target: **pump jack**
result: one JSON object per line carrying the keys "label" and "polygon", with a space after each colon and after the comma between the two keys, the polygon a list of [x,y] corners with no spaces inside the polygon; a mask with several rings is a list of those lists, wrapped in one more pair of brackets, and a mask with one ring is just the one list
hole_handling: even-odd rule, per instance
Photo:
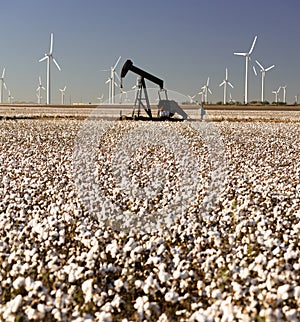
{"label": "pump jack", "polygon": [[[176,112],[183,117],[181,119],[187,119],[187,115],[178,105],[175,101],[169,101],[167,95],[167,91],[163,87],[163,81],[157,77],[133,65],[133,63],[131,60],[127,60],[124,64],[121,71],[121,89],[122,87],[122,80],[130,70],[131,71],[139,76],[139,80],[137,86],[135,102],[133,107],[132,118],[136,119],[135,112],[137,108],[137,119],[141,118],[140,117],[141,107],[143,107],[150,119],[153,119],[148,95],[145,80],[146,79],[156,84],[160,87],[160,91],[158,92],[159,98],[158,111],[158,115],[162,118],[169,118],[173,116]],[[165,93],[166,99],[162,100],[160,96],[161,91]],[[145,101],[146,105],[142,102]]]}

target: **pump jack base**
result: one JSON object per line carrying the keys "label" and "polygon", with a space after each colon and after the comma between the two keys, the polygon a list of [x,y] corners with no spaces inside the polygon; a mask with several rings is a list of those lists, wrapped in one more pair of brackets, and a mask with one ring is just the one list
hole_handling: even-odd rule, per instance
{"label": "pump jack base", "polygon": [[181,122],[185,120],[180,118],[164,117],[153,117],[151,118],[147,116],[131,116],[121,115],[118,120],[123,121],[131,120],[136,121],[164,121],[177,122]]}

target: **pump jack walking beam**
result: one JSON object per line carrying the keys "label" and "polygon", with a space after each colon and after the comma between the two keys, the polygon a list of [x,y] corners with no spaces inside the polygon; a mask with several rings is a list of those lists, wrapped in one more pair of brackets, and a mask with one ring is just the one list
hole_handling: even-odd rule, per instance
{"label": "pump jack walking beam", "polygon": [[160,86],[160,89],[163,90],[163,80],[162,80],[151,74],[133,65],[133,63],[131,60],[127,60],[124,64],[121,71],[121,88],[122,86],[122,77],[123,79],[126,75],[128,71],[132,71],[132,72],[137,74],[137,75],[141,76],[141,78],[147,79]]}

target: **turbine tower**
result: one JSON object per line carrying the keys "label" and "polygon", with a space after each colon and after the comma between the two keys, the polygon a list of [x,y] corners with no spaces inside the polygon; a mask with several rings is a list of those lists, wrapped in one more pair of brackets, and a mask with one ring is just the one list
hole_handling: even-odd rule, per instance
{"label": "turbine tower", "polygon": [[257,36],[256,35],[253,41],[252,45],[249,51],[250,52],[243,53],[237,52],[239,53],[234,53],[234,55],[238,55],[246,57],[245,58],[245,90],[244,97],[245,97],[244,101],[246,105],[248,102],[248,68],[251,52],[252,54],[257,38]]}
{"label": "turbine tower", "polygon": [[61,93],[61,104],[64,105],[65,103],[65,97],[66,85],[63,89],[59,89],[59,90]]}
{"label": "turbine tower", "polygon": [[232,84],[228,81],[228,70],[226,67],[225,72],[225,78],[221,84],[218,86],[224,86],[224,91],[223,102],[224,106],[227,102],[227,84],[232,88],[234,88]]}
{"label": "turbine tower", "polygon": [[46,85],[47,91],[47,95],[46,104],[51,104],[51,91],[50,66],[51,60],[54,62],[59,71],[61,71],[61,69],[59,65],[53,56],[53,33],[51,33],[50,36],[50,48],[49,53],[46,53],[44,57],[39,60],[39,62],[41,62],[45,60],[47,60],[47,81]]}
{"label": "turbine tower", "polygon": [[3,86],[6,90],[7,89],[6,85],[4,81],[5,69],[5,68],[4,66],[2,73],[2,75],[0,79],[0,103],[3,103]]}
{"label": "turbine tower", "polygon": [[269,68],[264,68],[261,63],[259,63],[256,59],[256,62],[261,69],[261,102],[264,102],[264,80],[266,72],[270,70],[276,66],[274,65],[267,67]]}
{"label": "turbine tower", "polygon": [[42,98],[41,94],[41,90],[45,90],[46,89],[42,86],[41,77],[39,77],[39,85],[36,90],[38,92],[37,94],[38,100],[38,104],[41,104],[41,98]]}

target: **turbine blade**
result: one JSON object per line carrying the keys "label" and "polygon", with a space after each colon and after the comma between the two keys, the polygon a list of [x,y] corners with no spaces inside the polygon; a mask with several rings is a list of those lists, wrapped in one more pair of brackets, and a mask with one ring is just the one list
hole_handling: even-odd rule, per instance
{"label": "turbine blade", "polygon": [[44,57],[39,60],[39,62],[41,62],[47,59],[48,57],[46,54]]}
{"label": "turbine blade", "polygon": [[209,82],[210,78],[208,77],[207,81],[206,86],[209,86]]}
{"label": "turbine blade", "polygon": [[269,67],[264,71],[268,71],[275,67],[275,65],[273,65]]}
{"label": "turbine blade", "polygon": [[53,49],[53,33],[51,33],[50,36],[50,46],[49,55],[52,55]]}
{"label": "turbine blade", "polygon": [[247,53],[234,53],[234,55],[245,56],[247,56]]}
{"label": "turbine blade", "polygon": [[42,85],[41,81],[41,77],[39,75],[39,85],[41,86]]}
{"label": "turbine blade", "polygon": [[264,68],[256,59],[255,61],[261,69],[262,70],[264,70]]}
{"label": "turbine blade", "polygon": [[225,85],[225,79],[223,82],[219,84],[220,87],[224,85]]}
{"label": "turbine blade", "polygon": [[212,95],[212,91],[208,88],[209,93]]}
{"label": "turbine blade", "polygon": [[257,72],[253,64],[252,69],[253,67],[253,71],[255,75],[256,76],[257,76]]}
{"label": "turbine blade", "polygon": [[121,58],[121,57],[120,55],[113,68],[114,71],[116,68],[116,67],[118,64]]}
{"label": "turbine blade", "polygon": [[229,81],[228,83],[231,88],[235,88],[234,87]]}
{"label": "turbine blade", "polygon": [[2,76],[2,80],[4,78],[5,72],[5,66],[3,69]]}
{"label": "turbine blade", "polygon": [[257,36],[255,36],[255,37],[252,44],[251,48],[249,52],[249,56],[251,54],[254,48],[257,38]]}
{"label": "turbine blade", "polygon": [[57,67],[60,72],[61,70],[61,69],[58,63],[57,62],[53,56],[52,59],[53,61]]}
{"label": "turbine blade", "polygon": [[3,84],[3,85],[6,90],[7,90],[7,87],[4,81]]}
{"label": "turbine blade", "polygon": [[228,70],[226,66],[225,73],[225,80],[228,80]]}
{"label": "turbine blade", "polygon": [[115,74],[118,80],[120,81],[120,79],[119,75],[115,72]]}

